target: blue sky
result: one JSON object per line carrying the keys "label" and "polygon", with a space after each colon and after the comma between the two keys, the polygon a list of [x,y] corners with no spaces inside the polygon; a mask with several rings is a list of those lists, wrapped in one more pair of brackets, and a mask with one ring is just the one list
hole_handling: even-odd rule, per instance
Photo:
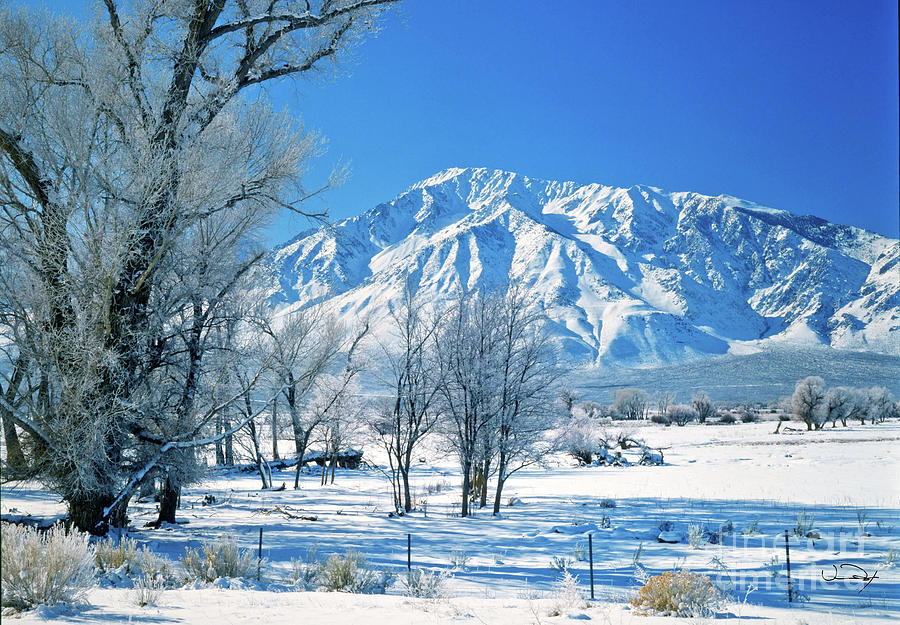
{"label": "blue sky", "polygon": [[[408,0],[385,21],[381,33],[358,48],[336,77],[281,85],[271,93],[278,104],[288,106],[328,139],[328,152],[311,168],[307,186],[315,188],[336,160],[350,161],[353,175],[343,187],[320,199],[314,208],[328,207],[334,219],[358,214],[437,171],[452,166],[483,166],[520,172],[535,177],[624,186],[647,184],[670,190],[733,195],[768,205],[897,236],[900,209],[897,3],[893,0],[832,1],[567,0]],[[279,243],[310,224],[289,214],[267,232],[272,243]]]}
{"label": "blue sky", "polygon": [[[350,216],[392,197],[413,183],[449,166],[488,166],[540,177],[617,185],[648,184],[672,190],[724,193],[797,212],[898,236],[898,131],[897,6],[893,0],[853,2],[715,1],[545,1],[515,0],[443,2],[408,0],[377,37],[360,48],[349,74],[327,84],[305,85],[290,104],[329,139],[324,165],[340,157],[352,161],[352,180],[326,200],[334,217]],[[288,230],[303,226],[287,221]]]}

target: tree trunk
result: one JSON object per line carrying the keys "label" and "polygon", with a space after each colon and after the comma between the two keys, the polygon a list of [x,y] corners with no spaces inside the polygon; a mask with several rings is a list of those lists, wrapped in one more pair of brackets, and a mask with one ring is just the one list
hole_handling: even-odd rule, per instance
{"label": "tree trunk", "polygon": [[499,514],[500,510],[502,490],[505,484],[507,464],[507,458],[505,453],[501,452],[498,460],[497,483],[493,507],[493,515],[495,516]]}
{"label": "tree trunk", "polygon": [[110,526],[119,527],[126,527],[128,522],[126,514],[130,497],[126,496],[115,507],[106,520],[103,519],[103,512],[115,499],[115,495],[107,495],[103,496],[81,497],[68,500],[68,521],[79,530],[100,536],[106,535]]}
{"label": "tree trunk", "polygon": [[[225,464],[228,466],[234,466],[233,438],[232,435],[227,435],[224,440],[225,444]],[[223,425],[226,429],[230,428],[230,421],[227,417],[223,417]]]}
{"label": "tree trunk", "polygon": [[248,423],[254,450],[255,461],[260,478],[262,482],[262,489],[266,489],[270,487],[270,483],[267,479],[266,471],[264,468],[265,461],[261,453],[258,437],[254,421],[251,419]]}
{"label": "tree trunk", "polygon": [[27,367],[27,360],[20,355],[17,361],[8,386],[4,393],[5,404],[0,404],[0,420],[2,420],[3,431],[6,448],[6,460],[11,469],[23,468],[25,464],[25,458],[12,415],[12,411],[6,407],[6,403],[12,406],[15,402],[15,398]]}
{"label": "tree trunk", "polygon": [[6,462],[13,471],[25,467],[25,459],[14,423],[9,411],[0,406],[0,419],[2,423],[6,452]]}
{"label": "tree trunk", "polygon": [[272,402],[272,409],[271,424],[272,434],[273,456],[273,461],[279,461],[280,457],[278,449],[278,435],[277,412],[277,398],[274,398]]}
{"label": "tree trunk", "polygon": [[168,473],[160,493],[160,509],[158,518],[155,524],[158,528],[163,522],[174,524],[176,512],[179,503],[181,487],[176,478]]}
{"label": "tree trunk", "polygon": [[[216,465],[221,466],[225,465],[225,459],[223,443],[222,439],[216,439],[215,445]],[[218,435],[224,431],[224,423],[221,414],[216,414],[216,435]]]}
{"label": "tree trunk", "polygon": [[469,500],[470,490],[471,468],[471,462],[466,462],[463,467],[462,505],[461,510],[461,517],[466,518],[469,513]]}
{"label": "tree trunk", "polygon": [[480,491],[479,495],[480,499],[479,504],[479,508],[485,508],[487,500],[488,484],[490,465],[491,463],[489,459],[484,461],[484,463],[481,469],[481,476]]}
{"label": "tree trunk", "polygon": [[408,467],[405,468],[401,466],[399,469],[400,476],[403,488],[404,508],[405,512],[411,512],[413,507],[412,504],[411,493],[409,481],[409,471]]}
{"label": "tree trunk", "polygon": [[299,489],[299,480],[301,469],[302,469],[306,445],[306,441],[296,436],[295,441],[297,452],[297,463],[295,472],[294,487],[295,490]]}

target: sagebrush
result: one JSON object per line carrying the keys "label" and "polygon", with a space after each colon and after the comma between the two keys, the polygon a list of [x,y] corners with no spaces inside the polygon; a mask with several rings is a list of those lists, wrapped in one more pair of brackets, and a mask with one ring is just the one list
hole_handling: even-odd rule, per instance
{"label": "sagebrush", "polygon": [[411,569],[402,580],[405,588],[405,595],[412,597],[438,600],[448,598],[450,594],[450,582],[452,575],[446,571],[430,571],[422,569]]}
{"label": "sagebrush", "polygon": [[724,597],[708,576],[682,570],[677,572],[668,571],[662,574],[650,577],[631,602],[638,613],[665,616],[692,617],[704,617],[712,615],[724,603]]}
{"label": "sagebrush", "polygon": [[2,606],[23,609],[41,605],[71,604],[81,599],[93,584],[94,556],[88,544],[88,535],[75,531],[69,532],[61,525],[56,525],[45,533],[31,527],[2,523],[2,543],[0,568],[2,584]]}
{"label": "sagebrush", "polygon": [[110,539],[101,540],[94,545],[95,562],[98,569],[104,573],[125,567],[125,574],[131,574],[137,570],[137,562],[138,550],[136,541],[126,537],[116,542]]}
{"label": "sagebrush", "polygon": [[344,556],[332,555],[319,568],[320,582],[324,590],[366,594],[383,594],[391,580],[391,576],[388,572],[374,570],[369,568],[363,555],[359,551],[349,550]]}
{"label": "sagebrush", "polygon": [[236,578],[247,577],[261,564],[250,550],[239,548],[234,540],[226,535],[222,535],[220,543],[203,545],[200,551],[187,548],[182,563],[189,580],[199,579],[209,582],[225,577]]}
{"label": "sagebrush", "polygon": [[304,559],[291,558],[291,571],[287,580],[290,584],[304,590],[312,590],[316,588],[320,579],[320,574],[321,564],[317,557],[318,545],[313,545],[308,548]]}
{"label": "sagebrush", "polygon": [[158,555],[144,548],[138,548],[136,540],[125,537],[116,542],[109,539],[101,540],[94,545],[94,554],[96,566],[102,574],[120,570],[129,577],[153,579],[159,584],[168,585],[176,582],[176,574],[167,558]]}

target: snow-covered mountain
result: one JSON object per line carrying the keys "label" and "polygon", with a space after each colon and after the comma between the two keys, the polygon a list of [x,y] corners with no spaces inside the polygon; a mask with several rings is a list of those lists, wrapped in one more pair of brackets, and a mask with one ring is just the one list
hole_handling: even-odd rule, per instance
{"label": "snow-covered mountain", "polygon": [[274,251],[270,260],[272,300],[281,305],[296,306],[329,299],[345,316],[370,315],[376,322],[387,314],[389,302],[397,297],[407,279],[431,301],[449,297],[458,290],[501,286],[511,280],[529,286],[546,309],[565,352],[577,361],[640,366],[661,364],[726,353],[749,353],[771,344],[820,344],[837,348],[900,355],[900,242],[867,231],[769,208],[728,196],[712,197],[690,192],[672,193],[644,185],[625,188],[538,180],[513,173],[481,169],[448,169],[411,187],[393,200],[337,224],[304,232]]}

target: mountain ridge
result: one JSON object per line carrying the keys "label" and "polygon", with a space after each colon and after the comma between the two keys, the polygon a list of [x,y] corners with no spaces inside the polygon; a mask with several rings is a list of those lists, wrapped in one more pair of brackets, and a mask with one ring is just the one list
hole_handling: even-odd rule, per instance
{"label": "mountain ridge", "polygon": [[270,298],[281,307],[297,307],[316,301],[330,301],[345,315],[386,316],[387,305],[409,277],[424,298],[437,302],[460,289],[493,288],[515,279],[530,288],[553,321],[553,331],[568,356],[576,362],[646,366],[759,349],[773,341],[900,355],[900,287],[898,283],[898,241],[851,226],[833,224],[813,216],[801,216],[727,196],[709,196],[691,192],[669,192],[642,184],[626,188],[541,180],[501,170],[449,168],[413,185],[392,200],[330,226],[306,230],[272,252]]}

